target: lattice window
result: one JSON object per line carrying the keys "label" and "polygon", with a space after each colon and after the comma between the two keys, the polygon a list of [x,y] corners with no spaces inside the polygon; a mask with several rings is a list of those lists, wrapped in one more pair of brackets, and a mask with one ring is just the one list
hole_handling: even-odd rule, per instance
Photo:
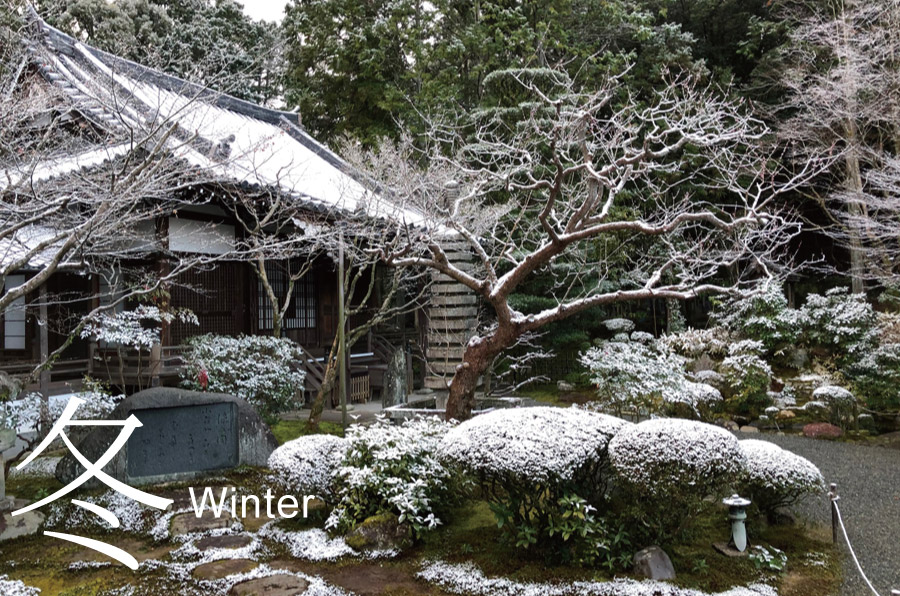
{"label": "lattice window", "polygon": [[[25,297],[23,296],[12,302],[3,313],[0,313],[0,321],[2,321],[2,348],[6,350],[26,350],[26,326]],[[25,284],[25,275],[18,274],[7,276],[5,282],[5,292]]]}
{"label": "lattice window", "polygon": [[[314,329],[316,325],[316,300],[315,285],[310,272],[294,282],[291,298],[282,323],[282,329]],[[291,269],[296,271],[300,266],[291,267],[290,262],[266,262],[265,267],[268,281],[277,299],[282,305],[288,290]],[[261,280],[258,280],[258,321],[260,330],[269,330],[273,329],[274,309]]]}

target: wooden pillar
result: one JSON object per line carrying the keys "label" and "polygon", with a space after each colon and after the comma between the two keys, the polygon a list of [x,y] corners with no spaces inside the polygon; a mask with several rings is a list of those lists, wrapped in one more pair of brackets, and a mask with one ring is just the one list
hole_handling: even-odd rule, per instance
{"label": "wooden pillar", "polygon": [[341,231],[339,250],[338,277],[338,343],[339,367],[340,382],[339,380],[340,401],[342,416],[342,426],[346,429],[348,425],[347,406],[347,386],[348,376],[347,372],[348,360],[346,351],[345,322],[344,256],[343,235]]}
{"label": "wooden pillar", "polygon": [[150,363],[149,365],[150,387],[156,387],[160,385],[161,359],[162,348],[160,343],[158,342],[153,344],[150,351]]}

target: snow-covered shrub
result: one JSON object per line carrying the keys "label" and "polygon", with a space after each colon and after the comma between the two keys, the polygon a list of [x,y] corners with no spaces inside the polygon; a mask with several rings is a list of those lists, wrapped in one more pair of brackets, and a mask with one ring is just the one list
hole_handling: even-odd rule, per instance
{"label": "snow-covered shrub", "polygon": [[326,434],[314,434],[300,437],[287,442],[273,451],[268,460],[268,466],[275,473],[276,477],[287,489],[298,494],[313,494],[327,502],[332,502],[335,494],[336,472],[340,466],[347,449],[346,439]]}
{"label": "snow-covered shrub", "polygon": [[866,351],[859,360],[853,363],[847,368],[846,373],[852,380],[854,388],[860,396],[864,396],[866,404],[872,410],[895,410],[900,409],[900,343],[886,343]]}
{"label": "snow-covered shrub", "polygon": [[766,406],[770,403],[768,393],[772,375],[772,371],[768,363],[759,355],[763,348],[762,343],[754,340],[745,340],[734,343],[729,349],[729,356],[724,359],[720,365],[719,370],[726,379],[729,389],[729,402],[733,409],[739,413],[755,416]]}
{"label": "snow-covered shrub", "polygon": [[759,292],[749,296],[727,301],[712,314],[715,321],[744,338],[759,341],[767,354],[771,355],[786,347],[796,343],[804,326],[804,313],[790,308],[780,284],[770,283]]}
{"label": "snow-covered shrub", "polygon": [[755,440],[743,440],[738,443],[746,459],[746,466],[742,478],[742,484],[747,495],[765,514],[773,514],[777,508],[791,505],[804,495],[823,491],[825,486],[824,478],[818,468],[808,460],[767,441]]}
{"label": "snow-covered shrub", "polygon": [[627,408],[635,408],[653,413],[659,410],[664,392],[678,389],[684,381],[684,359],[667,351],[660,351],[651,346],[634,342],[625,343],[608,342],[597,347],[593,347],[579,355],[579,361],[586,367],[591,382],[595,384],[601,403],[609,406],[618,413]]}
{"label": "snow-covered shrub", "polygon": [[[575,408],[532,407],[496,410],[468,420],[449,432],[443,441],[442,452],[450,464],[458,466],[478,480],[507,540],[518,547],[542,552],[569,563],[590,564],[600,561],[615,566],[623,563],[623,549],[627,550],[622,529],[616,522],[602,516],[607,474],[606,451],[610,439],[630,424],[624,420]],[[612,538],[617,535],[621,538],[617,544]]]}
{"label": "snow-covered shrub", "polygon": [[608,449],[610,462],[622,486],[635,502],[642,502],[642,508],[637,513],[651,529],[654,538],[666,538],[687,519],[696,513],[704,497],[726,491],[737,480],[747,464],[736,438],[725,429],[705,423],[675,419],[653,419],[623,429],[611,441]]}
{"label": "snow-covered shrub", "polygon": [[695,382],[710,385],[718,389],[726,385],[726,381],[723,375],[713,370],[706,369],[694,372],[690,375]]}
{"label": "snow-covered shrub", "polygon": [[655,339],[651,333],[640,331],[633,331],[630,336],[631,341],[646,344],[652,343]]}
{"label": "snow-covered shrub", "polygon": [[688,328],[678,333],[664,335],[657,340],[660,350],[671,351],[689,358],[696,358],[704,354],[708,355],[713,358],[722,358],[728,353],[729,337],[728,331],[722,327],[713,327],[706,329],[700,329]]}
{"label": "snow-covered shrub", "polygon": [[604,328],[608,331],[615,334],[620,333],[629,333],[634,330],[635,324],[631,320],[622,318],[614,318],[606,320],[601,323]]}
{"label": "snow-covered shrub", "polygon": [[160,323],[180,322],[198,325],[198,319],[192,311],[185,309],[162,309],[157,306],[139,304],[134,310],[105,313],[99,313],[85,323],[80,334],[82,338],[88,338],[113,345],[123,346],[138,350],[149,349],[160,340]]}
{"label": "snow-covered shrub", "polygon": [[871,305],[867,302],[864,294],[851,294],[844,288],[835,288],[827,292],[824,296],[810,293],[804,306],[800,309],[806,323],[806,341],[811,345],[829,349],[846,363],[855,362],[873,347],[877,336],[877,317]]}
{"label": "snow-covered shrub", "polygon": [[703,383],[699,383],[685,380],[679,387],[663,392],[663,398],[669,413],[674,416],[695,418],[705,421],[710,421],[717,409],[721,406],[723,399],[721,392],[713,386]]}
{"label": "snow-covered shrub", "polygon": [[353,425],[346,432],[347,452],[336,474],[338,484],[337,503],[326,523],[326,527],[347,530],[373,516],[390,513],[398,516],[400,523],[408,523],[417,537],[441,524],[442,511],[451,505],[458,487],[452,469],[443,465],[440,459],[441,442],[451,426],[434,417],[429,419],[417,418],[396,426],[382,417],[370,426]]}
{"label": "snow-covered shrub", "polygon": [[34,587],[28,586],[19,580],[10,580],[8,576],[4,574],[0,576],[0,594],[7,596],[38,596],[42,590]]}
{"label": "snow-covered shrub", "polygon": [[243,399],[254,406],[267,422],[272,422],[278,413],[297,406],[296,394],[303,386],[305,372],[295,369],[292,363],[301,357],[300,348],[289,339],[266,336],[247,336],[233,337],[208,334],[188,339],[190,349],[184,354],[185,366],[182,373],[184,386],[196,390],[226,393]]}
{"label": "snow-covered shrub", "polygon": [[820,401],[827,405],[829,413],[829,422],[845,429],[855,421],[857,413],[857,401],[853,394],[845,388],[834,385],[826,385],[816,388],[813,392],[812,396],[814,401]]}

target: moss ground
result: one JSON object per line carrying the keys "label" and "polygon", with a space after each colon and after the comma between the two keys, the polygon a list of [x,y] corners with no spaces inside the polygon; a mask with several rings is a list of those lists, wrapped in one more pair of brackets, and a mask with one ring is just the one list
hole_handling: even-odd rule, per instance
{"label": "moss ground", "polygon": [[337,436],[343,436],[343,429],[340,424],[326,421],[320,422],[317,430],[311,429],[306,420],[280,420],[270,428],[279,444],[283,444],[288,441],[303,436],[311,434],[329,434]]}

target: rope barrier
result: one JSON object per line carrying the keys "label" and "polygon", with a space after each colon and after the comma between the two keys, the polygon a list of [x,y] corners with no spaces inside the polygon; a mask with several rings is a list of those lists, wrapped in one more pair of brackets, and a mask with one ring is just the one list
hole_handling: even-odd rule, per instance
{"label": "rope barrier", "polygon": [[[832,516],[833,534],[834,542],[837,543],[837,529],[839,527],[853,561],[860,575],[868,587],[875,596],[881,596],[872,584],[864,572],[860,563],[850,542],[837,501],[841,498],[837,493],[837,484],[831,484],[829,495],[832,507]],[[900,590],[891,590],[891,596],[900,596]]]}

